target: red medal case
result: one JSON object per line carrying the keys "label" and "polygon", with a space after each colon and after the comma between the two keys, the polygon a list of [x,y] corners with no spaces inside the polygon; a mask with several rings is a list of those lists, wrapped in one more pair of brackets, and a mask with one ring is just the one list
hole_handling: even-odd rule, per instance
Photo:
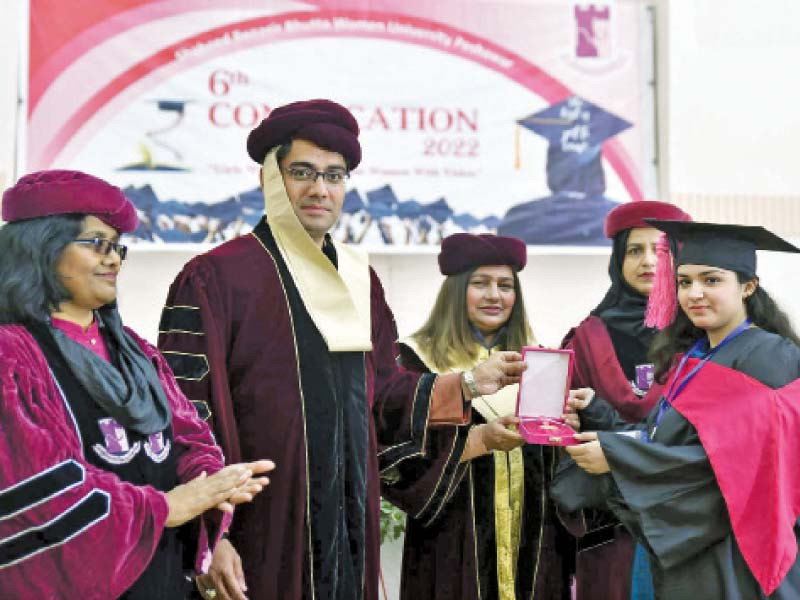
{"label": "red medal case", "polygon": [[575,431],[561,418],[565,411],[574,362],[574,354],[572,350],[556,350],[525,346],[522,350],[523,360],[527,363],[528,367],[521,377],[517,402],[516,414],[520,418],[519,433],[531,444],[564,446],[579,444],[574,438]]}

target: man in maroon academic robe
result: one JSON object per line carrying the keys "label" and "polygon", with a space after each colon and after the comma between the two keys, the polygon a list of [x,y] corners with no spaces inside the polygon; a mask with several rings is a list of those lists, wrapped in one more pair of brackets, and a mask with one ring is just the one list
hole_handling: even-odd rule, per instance
{"label": "man in maroon academic robe", "polygon": [[160,346],[187,395],[208,418],[228,461],[267,456],[278,464],[269,491],[236,515],[228,543],[223,541],[215,554],[210,575],[201,577],[200,588],[207,598],[242,598],[245,590],[253,600],[309,598],[377,600],[379,563],[379,473],[424,452],[427,427],[438,424],[463,424],[469,421],[469,397],[492,392],[515,380],[523,367],[516,353],[502,353],[467,374],[419,375],[396,366],[396,327],[378,278],[358,251],[333,242],[328,234],[341,212],[348,172],[357,166],[361,157],[356,120],[346,109],[328,100],[293,103],[275,110],[248,137],[248,153],[261,165],[266,215],[250,235],[235,239],[189,262],[172,285],[161,322]]}

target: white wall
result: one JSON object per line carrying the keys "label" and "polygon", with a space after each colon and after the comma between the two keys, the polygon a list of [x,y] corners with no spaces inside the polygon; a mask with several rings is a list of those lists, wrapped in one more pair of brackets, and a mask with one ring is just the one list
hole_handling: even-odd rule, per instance
{"label": "white wall", "polygon": [[796,75],[796,65],[800,64],[800,4],[794,0],[670,0],[659,5],[668,8],[667,84],[669,189],[673,193],[783,195],[800,196],[800,170],[797,166],[797,137],[800,130],[800,113],[797,109],[797,99],[800,94],[800,79]]}
{"label": "white wall", "polygon": [[[601,298],[608,284],[606,272],[607,251],[600,250],[589,255],[530,254],[528,266],[520,275],[529,315],[538,340],[545,345],[557,345],[568,329],[579,321]],[[175,250],[150,250],[132,246],[120,279],[119,302],[124,321],[151,341],[155,341],[160,313],[170,284],[182,267],[196,252]],[[432,306],[443,277],[439,273],[435,254],[411,255],[391,255],[379,254],[371,256],[370,261],[378,273],[385,288],[389,305],[393,309],[401,337],[411,333],[422,324]]]}
{"label": "white wall", "polygon": [[17,116],[16,108],[19,47],[19,28],[21,4],[21,0],[0,0],[0,62],[0,190],[5,189],[13,180],[13,171]]}

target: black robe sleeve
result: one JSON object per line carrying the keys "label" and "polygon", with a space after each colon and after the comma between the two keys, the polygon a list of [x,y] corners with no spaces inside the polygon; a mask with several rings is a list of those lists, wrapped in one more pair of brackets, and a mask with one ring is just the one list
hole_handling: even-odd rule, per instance
{"label": "black robe sleeve", "polygon": [[656,555],[662,566],[668,568],[689,559],[730,534],[731,529],[724,502],[706,454],[698,438],[694,444],[675,446],[646,442],[602,431],[598,436],[613,474],[613,479],[606,479],[607,504],[627,527]]}
{"label": "black robe sleeve", "polygon": [[[405,511],[408,515],[426,525],[433,522],[454,493],[467,470],[467,464],[459,462],[464,450],[469,430],[469,425],[459,426],[455,425],[428,429],[421,452],[400,462],[382,472],[382,495],[393,504]],[[398,362],[401,367],[418,372],[431,373],[420,358],[406,345],[398,344]]]}

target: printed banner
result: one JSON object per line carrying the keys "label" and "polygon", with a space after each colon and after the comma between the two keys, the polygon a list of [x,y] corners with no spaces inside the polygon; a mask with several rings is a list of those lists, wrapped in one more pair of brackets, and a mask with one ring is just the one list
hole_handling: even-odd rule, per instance
{"label": "printed banner", "polygon": [[289,1],[285,0],[122,0],[94,3],[31,1],[29,90],[26,141],[27,170],[74,168],[98,175],[122,187],[138,208],[142,224],[132,237],[144,243],[218,242],[249,231],[263,214],[263,198],[258,187],[258,167],[245,154],[246,135],[275,107],[299,99],[330,98],[350,108],[360,123],[364,161],[353,174],[335,237],[367,247],[437,245],[443,236],[457,231],[488,232],[519,236],[530,244],[603,245],[602,218],[615,203],[642,199],[653,106],[646,105],[647,40],[643,3],[638,0],[573,3],[563,0],[506,1],[456,0]]}

